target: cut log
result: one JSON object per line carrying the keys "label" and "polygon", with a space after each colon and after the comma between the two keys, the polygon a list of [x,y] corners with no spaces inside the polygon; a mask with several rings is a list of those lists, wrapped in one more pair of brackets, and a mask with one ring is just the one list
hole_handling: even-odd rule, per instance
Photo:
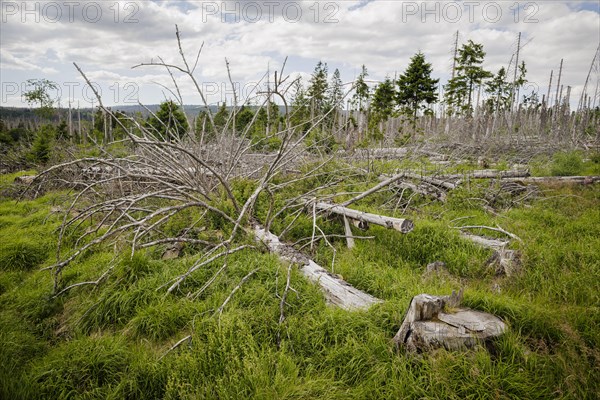
{"label": "cut log", "polygon": [[384,216],[353,210],[342,206],[331,204],[318,202],[314,204],[318,210],[336,214],[358,221],[362,221],[378,225],[383,226],[389,229],[393,229],[402,233],[408,233],[413,230],[414,226],[413,222],[410,220]]}
{"label": "cut log", "polygon": [[281,242],[277,236],[261,227],[257,225],[254,230],[256,240],[264,243],[271,252],[279,256],[282,260],[300,265],[300,270],[303,275],[320,286],[328,303],[335,305],[347,310],[365,310],[374,305],[383,301],[355,288],[347,282],[335,275],[330,273],[315,262],[293,248]]}
{"label": "cut log", "polygon": [[440,348],[452,350],[470,349],[479,344],[484,344],[501,335],[505,332],[506,326],[499,318],[490,314],[465,308],[458,308],[451,312],[446,309],[458,307],[462,297],[462,292],[457,295],[453,292],[452,296],[445,296],[439,297],[426,294],[421,294],[413,297],[408,310],[400,328],[394,338],[395,343],[400,347],[404,347],[408,352],[422,352]]}

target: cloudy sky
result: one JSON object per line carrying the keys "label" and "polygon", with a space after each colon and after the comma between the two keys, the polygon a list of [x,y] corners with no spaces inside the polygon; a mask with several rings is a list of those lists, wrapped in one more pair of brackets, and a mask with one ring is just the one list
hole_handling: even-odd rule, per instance
{"label": "cloudy sky", "polygon": [[[434,2],[368,1],[196,1],[105,0],[87,1],[2,1],[0,64],[3,106],[27,106],[21,97],[28,79],[45,78],[57,83],[60,91],[52,94],[65,107],[69,101],[82,107],[90,107],[93,96],[72,64],[77,63],[100,89],[105,104],[155,104],[173,95],[164,86],[173,88],[170,76],[160,67],[131,68],[140,63],[155,61],[160,57],[166,62],[182,65],[175,36],[176,23],[182,33],[183,47],[190,64],[194,64],[198,49],[203,45],[195,74],[212,104],[232,97],[224,59],[229,61],[233,81],[238,85],[241,97],[252,97],[256,82],[262,82],[266,71],[279,70],[288,56],[284,73],[308,78],[319,59],[327,63],[330,71],[339,68],[344,82],[352,81],[365,63],[372,80],[376,81],[403,72],[414,52],[422,51],[433,65],[434,75],[444,83],[449,77],[455,31],[459,31],[459,44],[470,39],[483,44],[487,54],[484,67],[494,72],[508,65],[516,50],[518,33],[522,32],[520,58],[527,63],[529,84],[526,91],[539,90],[540,95],[547,93],[550,71],[554,70],[554,85],[562,57],[564,61],[562,84],[572,86],[572,103],[577,101],[600,42],[600,1],[444,1]],[[190,81],[176,73],[186,104],[200,104],[200,99]],[[589,91],[594,92],[598,76],[597,68],[593,73]]]}

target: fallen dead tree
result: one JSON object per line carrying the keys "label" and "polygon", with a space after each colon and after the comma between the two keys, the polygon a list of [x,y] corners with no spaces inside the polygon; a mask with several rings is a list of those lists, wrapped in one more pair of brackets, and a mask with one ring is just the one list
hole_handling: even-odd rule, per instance
{"label": "fallen dead tree", "polygon": [[410,220],[390,217],[353,210],[343,206],[320,202],[314,202],[312,204],[316,210],[324,212],[331,213],[347,217],[354,221],[357,221],[361,223],[370,223],[392,229],[402,233],[408,233],[412,231],[414,227],[414,223]]}
{"label": "fallen dead tree", "polygon": [[[488,260],[486,264],[489,267],[494,269],[496,275],[503,275],[510,276],[516,274],[520,271],[521,264],[519,251],[511,250],[506,248],[511,242],[506,240],[487,238],[482,236],[461,232],[459,237],[472,242],[482,247],[493,250],[493,254]],[[517,236],[501,228],[497,228],[482,226],[466,226],[462,227],[456,227],[456,229],[488,229],[503,233],[516,240],[522,242],[522,240]]]}
{"label": "fallen dead tree", "polygon": [[276,254],[284,261],[290,263],[297,264],[302,274],[312,281],[318,284],[323,291],[327,301],[331,304],[335,305],[347,310],[363,310],[367,309],[374,304],[380,303],[382,301],[370,295],[355,288],[342,279],[331,273],[293,248],[282,243],[277,236],[257,225],[254,229],[254,233],[256,240],[264,244],[272,253]]}
{"label": "fallen dead tree", "polygon": [[453,293],[449,296],[434,296],[426,294],[420,294],[412,298],[407,312],[399,330],[394,337],[394,341],[398,347],[404,348],[409,352],[423,352],[441,348],[452,350],[470,349],[480,344],[486,344],[503,334],[506,330],[506,325],[497,317],[487,313],[459,307],[462,297],[462,291],[458,294]]}
{"label": "fallen dead tree", "polygon": [[[209,105],[204,102],[207,119],[199,136],[192,131],[180,134],[165,125],[166,132],[161,132],[134,118],[119,118],[103,105],[101,97],[82,70],[74,65],[96,96],[101,111],[121,127],[126,136],[120,143],[129,151],[125,154],[111,146],[98,147],[100,156],[67,161],[49,168],[34,178],[31,184],[56,180],[65,181],[66,171],[74,177],[68,181],[76,191],[69,204],[65,204],[63,221],[60,228],[55,263],[43,269],[53,274],[54,294],[66,293],[62,272],[82,255],[98,247],[110,245],[117,254],[128,253],[132,256],[142,249],[157,248],[165,259],[178,257],[186,246],[192,246],[191,263],[186,271],[166,278],[156,290],[165,290],[167,294],[182,293],[195,298],[211,285],[221,273],[225,273],[229,255],[255,247],[247,244],[247,236],[255,234],[254,225],[270,226],[274,219],[297,205],[299,198],[318,195],[324,187],[312,189],[293,198],[286,198],[289,186],[299,179],[314,178],[332,158],[318,158],[319,164],[300,178],[287,176],[286,171],[304,161],[305,139],[328,118],[328,114],[309,119],[302,124],[303,130],[292,124],[288,107],[290,91],[294,84],[277,70],[269,90],[252,99],[259,108],[269,106],[275,97],[285,105],[284,121],[277,120],[278,131],[269,135],[280,145],[267,157],[263,157],[259,166],[252,162],[256,157],[250,135],[259,112],[254,113],[253,118],[241,132],[235,130],[236,113],[242,109],[235,104],[225,127],[217,133]],[[303,260],[301,272],[324,287],[328,301],[347,309],[363,309],[380,300],[358,290],[308,259]],[[202,86],[194,76],[194,67],[188,62],[182,49],[180,34],[176,32],[181,61],[179,65],[166,63],[162,60],[138,65],[164,68],[173,77],[174,71],[189,79],[204,101]],[[265,246],[285,259],[294,250],[283,245],[266,228],[262,236]],[[224,264],[198,289],[188,283],[199,270],[211,267],[215,262]],[[238,176],[251,177],[252,191],[240,195],[234,192]],[[205,135],[212,135],[227,145],[216,147],[220,154],[206,151]],[[261,194],[271,200],[267,214],[254,212]],[[392,221],[392,227],[407,232],[413,223]],[[176,89],[170,93],[183,105],[177,80],[172,78]],[[170,222],[175,218],[184,223],[183,229],[174,230]],[[70,286],[100,285],[103,280],[97,279]],[[291,259],[301,260],[297,252]],[[283,295],[281,315],[286,303]],[[245,281],[245,277],[232,293]]]}
{"label": "fallen dead tree", "polygon": [[494,179],[517,178],[530,177],[530,172],[527,170],[507,170],[503,171],[490,169],[491,170],[477,170],[469,172],[462,174],[457,174],[443,175],[439,177],[446,179],[458,179],[459,181],[469,179]]}
{"label": "fallen dead tree", "polygon": [[524,184],[534,184],[538,183],[547,184],[559,184],[563,183],[570,184],[581,184],[586,185],[600,182],[600,176],[552,176],[548,177],[531,177],[521,178],[513,177],[503,178],[503,180],[523,183]]}

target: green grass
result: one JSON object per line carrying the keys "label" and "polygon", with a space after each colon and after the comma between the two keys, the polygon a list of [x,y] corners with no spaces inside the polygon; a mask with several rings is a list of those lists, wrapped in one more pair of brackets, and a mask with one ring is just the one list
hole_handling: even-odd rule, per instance
{"label": "green grass", "polygon": [[[597,186],[542,187],[542,197],[492,216],[475,198],[484,196],[488,181],[453,191],[445,205],[416,197],[406,216],[415,220],[415,230],[405,235],[376,226],[355,235],[375,236],[347,250],[343,237],[330,239],[335,251],[334,271],[355,286],[385,300],[365,312],[347,312],[327,305],[319,289],[293,268],[283,324],[279,324],[281,294],[285,286],[287,269],[275,256],[249,249],[227,256],[227,268],[204,292],[198,291],[223,266],[221,259],[195,272],[172,294],[166,295],[165,283],[187,270],[198,259],[200,249],[188,247],[180,259],[161,261],[159,251],[114,255],[111,247],[99,247],[63,270],[63,285],[94,280],[112,267],[101,284],[75,287],[58,298],[52,298],[52,275],[39,269],[55,261],[57,217],[49,215],[52,207],[64,199],[64,194],[52,194],[33,200],[0,199],[0,398],[150,399],[241,399],[389,399],[393,398],[484,399],[591,399],[599,397],[600,326],[600,193]],[[464,287],[466,306],[496,314],[508,324],[509,332],[497,341],[492,352],[479,348],[470,352],[437,351],[415,357],[397,349],[392,341],[412,297],[420,292],[443,295]],[[491,253],[460,238],[453,225],[498,225],[524,239],[510,245],[523,253],[523,273],[510,277],[498,277],[484,265]],[[393,171],[399,162],[374,162],[375,173],[346,179],[344,191],[361,191],[376,182],[376,173]],[[356,209],[393,215],[380,207],[392,194],[383,191],[353,205]],[[285,237],[290,243],[312,235],[312,216],[303,215]],[[292,185],[286,194],[298,193],[336,178],[336,166],[326,170],[322,176]],[[313,250],[304,250],[323,266],[331,268],[334,251],[320,239]],[[186,212],[169,223],[166,229],[175,234],[198,215]],[[257,272],[236,292],[221,314],[215,312],[245,275],[256,268]],[[324,232],[342,234],[343,228],[337,219],[317,220]],[[424,276],[427,263],[445,261],[449,272]],[[209,234],[230,229],[223,220],[205,220]],[[241,201],[253,190],[251,182],[236,182],[235,192]],[[555,165],[570,169],[572,161],[545,160],[548,174]],[[293,217],[285,214],[271,228],[279,233]],[[265,217],[268,197],[260,198],[256,214]],[[192,339],[162,357],[172,345],[189,334]],[[584,161],[582,173],[594,171],[589,161]],[[471,170],[475,165],[463,165],[455,170]],[[480,232],[493,237],[502,235],[489,231]],[[352,195],[339,195],[339,201]]]}

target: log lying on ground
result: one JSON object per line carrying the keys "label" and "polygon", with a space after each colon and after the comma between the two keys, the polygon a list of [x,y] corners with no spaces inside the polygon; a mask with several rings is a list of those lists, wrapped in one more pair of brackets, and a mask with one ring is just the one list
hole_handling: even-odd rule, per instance
{"label": "log lying on ground", "polygon": [[333,304],[347,310],[365,310],[374,304],[382,302],[383,301],[355,288],[347,282],[332,274],[293,248],[282,243],[277,236],[257,225],[254,229],[254,233],[256,240],[264,243],[271,252],[278,255],[280,259],[300,265],[300,270],[303,275],[320,286],[324,293],[328,303]]}
{"label": "log lying on ground", "polygon": [[419,174],[412,172],[404,172],[401,174],[408,178],[416,179],[444,189],[451,190],[455,189],[458,185],[457,183],[451,182],[444,177],[436,178]]}
{"label": "log lying on ground", "polygon": [[503,180],[509,181],[520,182],[526,184],[542,183],[549,184],[561,183],[578,184],[591,184],[600,182],[600,176],[552,176],[550,177],[537,177],[515,178],[504,178]]}
{"label": "log lying on ground", "polygon": [[458,179],[462,180],[467,179],[494,179],[517,178],[530,177],[530,172],[527,170],[514,170],[502,171],[491,169],[489,170],[477,170],[461,174],[442,175],[440,178],[449,179]]}
{"label": "log lying on ground", "polygon": [[[413,178],[417,177],[422,178],[419,175],[408,172],[404,172],[391,176],[383,175],[379,177],[381,181],[380,183],[368,190],[343,203],[342,206],[347,206],[380,190],[383,188],[395,183],[403,178]],[[405,188],[424,195],[432,195],[431,191],[425,189],[411,183],[405,182],[401,182],[397,184],[402,188]],[[445,193],[439,190],[438,186],[428,182],[428,183],[436,188],[440,192],[433,194],[438,198],[445,201]],[[441,182],[435,181],[439,183]]]}
{"label": "log lying on ground", "polygon": [[36,175],[23,175],[19,176],[14,179],[14,183],[19,184],[25,185],[29,185],[33,183],[36,177]]}
{"label": "log lying on ground", "polygon": [[407,155],[410,149],[401,147],[399,148],[386,148],[364,149],[356,149],[353,155],[354,157],[363,158],[373,158],[377,159],[390,158],[401,158]]}
{"label": "log lying on ground", "polygon": [[404,233],[408,233],[413,230],[414,226],[413,222],[410,220],[384,216],[353,210],[342,206],[325,203],[317,202],[313,204],[317,210],[324,211],[340,215],[355,220],[375,224]]}
{"label": "log lying on ground", "polygon": [[[421,352],[441,348],[452,350],[469,349],[474,347],[478,344],[485,344],[504,333],[507,326],[496,316],[486,313],[465,308],[457,308],[462,300],[462,292],[457,295],[453,292],[451,296],[434,296],[426,294],[421,294],[413,297],[408,310],[400,328],[394,338],[395,343],[400,347],[404,347],[410,352]],[[446,309],[454,309],[451,313]]]}
{"label": "log lying on ground", "polygon": [[483,247],[489,248],[495,250],[503,249],[507,245],[509,244],[509,241],[502,240],[498,239],[492,239],[480,236],[462,232],[461,231],[460,236],[465,239],[475,243]]}
{"label": "log lying on ground", "polygon": [[506,249],[506,246],[510,243],[507,240],[493,239],[467,233],[461,232],[460,236],[465,239],[475,243],[483,247],[491,249],[494,251],[492,255],[486,263],[487,266],[494,269],[496,275],[504,275],[509,276],[517,274],[521,268],[521,260],[520,253],[515,250]]}

